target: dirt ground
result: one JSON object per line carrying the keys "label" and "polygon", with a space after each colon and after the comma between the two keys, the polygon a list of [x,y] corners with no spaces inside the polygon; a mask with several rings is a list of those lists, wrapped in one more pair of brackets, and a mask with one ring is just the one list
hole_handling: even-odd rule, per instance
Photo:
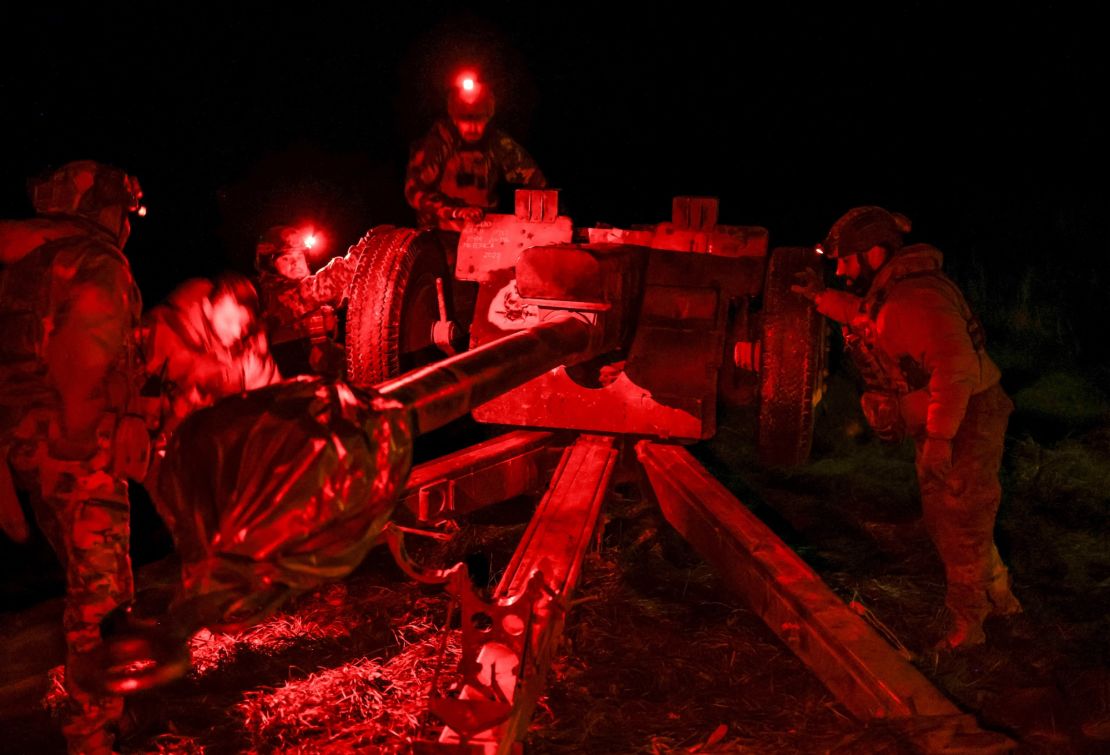
{"label": "dirt ground", "polygon": [[[938,630],[943,591],[942,571],[919,520],[909,449],[883,446],[868,437],[852,413],[850,390],[834,385],[819,421],[812,463],[797,469],[760,469],[752,463],[750,417],[727,417],[716,439],[693,448],[695,455],[820,573],[838,595],[867,607],[878,626],[912,653],[919,670],[984,727],[1007,733],[1030,753],[1092,753],[1110,750],[1110,677],[1107,662],[1110,550],[1105,518],[1110,478],[1110,424],[1090,423],[1080,431],[1048,427],[1036,415],[1016,416],[1008,442],[998,540],[1026,610],[1022,617],[988,623],[988,646],[947,656],[926,651]],[[621,487],[609,501],[599,547],[588,558],[547,689],[534,716],[525,751],[536,753],[899,753],[916,751],[893,726],[858,724],[839,704],[633,488]],[[450,662],[458,655],[457,632],[443,632],[449,604],[441,591],[408,582],[380,548],[349,579],[301,597],[288,611],[241,635],[204,635],[194,639],[194,673],[165,689],[133,696],[120,749],[132,753],[335,752],[402,752],[432,729],[419,712],[430,687],[449,683]],[[454,542],[417,551],[428,561],[466,561],[477,584],[494,584],[525,526],[534,501],[516,500],[474,515]],[[64,749],[54,717],[60,703],[55,670],[3,687],[2,752],[50,752]],[[44,671],[58,662],[58,600],[0,616],[9,647],[37,647],[53,631],[52,651],[34,660]],[[172,580],[172,563],[144,568],[146,582]]]}

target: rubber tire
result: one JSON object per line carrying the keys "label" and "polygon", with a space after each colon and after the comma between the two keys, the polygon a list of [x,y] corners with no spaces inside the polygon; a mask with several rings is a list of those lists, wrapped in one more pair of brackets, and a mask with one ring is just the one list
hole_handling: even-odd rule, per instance
{"label": "rubber tire", "polygon": [[820,258],[811,247],[791,247],[772,250],[766,273],[761,316],[760,400],[757,439],[757,452],[760,463],[769,466],[792,466],[804,463],[808,458],[812,445],[815,404],[822,392],[827,342],[825,319],[808,299],[790,290],[798,273],[807,268],[821,274]]}
{"label": "rubber tire", "polygon": [[347,379],[353,386],[366,387],[375,385],[444,356],[431,340],[431,325],[438,317],[434,279],[442,277],[450,316],[451,279],[442,247],[434,232],[381,226],[371,230],[358,244],[363,247],[352,283],[349,298],[346,328]]}

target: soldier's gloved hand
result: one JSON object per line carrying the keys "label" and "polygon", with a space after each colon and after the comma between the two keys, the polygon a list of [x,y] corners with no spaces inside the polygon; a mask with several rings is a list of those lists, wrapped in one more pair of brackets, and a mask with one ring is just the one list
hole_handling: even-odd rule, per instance
{"label": "soldier's gloved hand", "polygon": [[812,301],[816,301],[825,289],[824,283],[819,273],[811,268],[807,268],[795,274],[795,279],[799,282],[791,286],[791,291],[799,294]]}
{"label": "soldier's gloved hand", "polygon": [[923,474],[928,478],[937,482],[944,482],[950,473],[952,465],[952,440],[942,438],[928,437],[923,444],[918,461]]}
{"label": "soldier's gloved hand", "polygon": [[451,215],[452,219],[459,220],[470,223],[476,223],[481,221],[484,217],[484,209],[477,207],[465,206],[467,207],[458,207],[452,208]]}

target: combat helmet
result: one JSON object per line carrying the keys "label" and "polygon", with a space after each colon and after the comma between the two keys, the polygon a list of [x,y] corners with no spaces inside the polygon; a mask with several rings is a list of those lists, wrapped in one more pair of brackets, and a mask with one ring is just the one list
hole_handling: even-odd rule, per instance
{"label": "combat helmet", "polygon": [[866,252],[876,245],[885,247],[892,252],[902,248],[903,236],[911,230],[911,220],[900,213],[892,213],[880,207],[874,206],[862,206],[851,209],[835,222],[824,241],[818,247],[819,251],[830,258],[848,257]]}
{"label": "combat helmet", "polygon": [[89,160],[82,160],[69,163],[28,183],[29,192],[35,211],[42,215],[63,215],[76,216],[89,220],[123,241],[127,238],[124,224],[128,213],[146,214],[141,202],[143,194],[138,179],[115,167]]}

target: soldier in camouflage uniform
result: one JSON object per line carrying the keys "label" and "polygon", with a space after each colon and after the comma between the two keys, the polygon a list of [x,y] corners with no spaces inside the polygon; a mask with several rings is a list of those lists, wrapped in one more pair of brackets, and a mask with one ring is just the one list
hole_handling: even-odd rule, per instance
{"label": "soldier in camouflage uniform", "polygon": [[497,205],[499,185],[501,181],[530,188],[543,188],[546,184],[544,176],[530,155],[504,132],[489,126],[494,110],[494,97],[486,85],[465,74],[450,91],[448,99],[448,118],[437,121],[427,135],[413,150],[408,167],[405,185],[405,198],[416,211],[419,226],[451,231],[461,231],[466,222],[478,222]]}
{"label": "soldier in camouflage uniform", "polygon": [[141,373],[134,337],[142,302],[122,250],[130,231],[129,212],[139,210],[139,183],[116,168],[79,160],[30,185],[37,219],[0,223],[0,249],[4,254],[0,278],[0,460],[8,486],[0,491],[7,513],[8,533],[18,539],[27,534],[12,484],[28,492],[37,521],[64,566],[67,582],[65,614],[67,714],[63,728],[71,752],[91,753],[110,752],[114,738],[108,729],[122,715],[123,700],[85,689],[76,670],[101,644],[99,622],[109,611],[132,597],[127,477],[140,478],[148,461],[149,441],[143,419],[131,414]]}
{"label": "soldier in camouflage uniform", "polygon": [[144,354],[147,375],[157,376],[166,384],[170,408],[161,428],[169,433],[189,414],[226,396],[278,382],[281,376],[269,352],[266,335],[261,330],[258,295],[252,283],[240,274],[228,272],[214,280],[192,279],[182,284],[161,304],[150,309],[144,317]]}
{"label": "soldier in camouflage uniform", "polygon": [[1022,611],[1010,588],[1010,578],[994,543],[993,530],[1001,496],[999,477],[1005,431],[1013,405],[999,384],[1000,372],[985,350],[982,328],[956,285],[941,271],[942,253],[928,244],[903,245],[903,235],[911,229],[908,218],[870,205],[851,210],[835,223],[821,249],[838,262],[837,275],[847,281],[850,291],[825,290],[814,274],[807,273],[795,290],[814,300],[819,312],[842,324],[847,348],[866,387],[860,402],[867,420],[880,438],[896,442],[909,433],[915,440],[917,470],[924,522],[945,567],[949,628],[937,648],[951,649],[984,643],[983,621],[990,615],[1007,615]]}
{"label": "soldier in camouflage uniform", "polygon": [[312,274],[307,261],[304,234],[293,227],[279,226],[268,230],[256,248],[256,267],[258,271],[263,316],[275,360],[285,376],[310,373],[341,379],[346,365],[343,347],[336,342],[338,331],[337,309],[346,304],[348,288],[358,263],[360,246],[351,246],[346,255],[333,258],[326,266]]}

